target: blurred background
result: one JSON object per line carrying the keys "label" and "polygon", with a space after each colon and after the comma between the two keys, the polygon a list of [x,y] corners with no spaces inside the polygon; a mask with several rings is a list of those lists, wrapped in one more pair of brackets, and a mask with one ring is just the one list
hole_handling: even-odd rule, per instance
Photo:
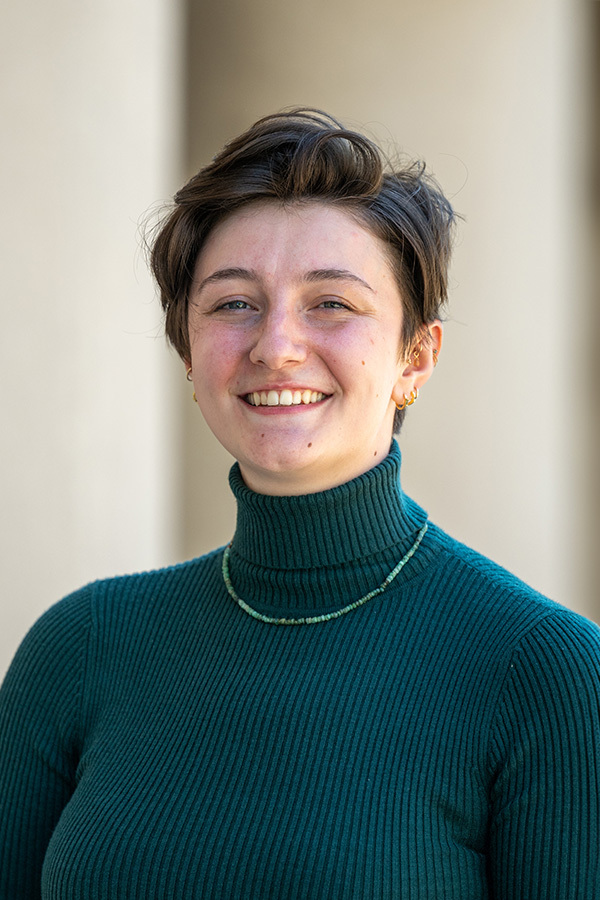
{"label": "blurred background", "polygon": [[442,527],[564,604],[599,621],[600,477],[598,473],[600,362],[598,167],[600,155],[600,2],[596,0],[506,0],[501,5],[470,0],[357,0],[60,0],[7,0],[0,15],[1,206],[1,528],[0,673],[33,620],[57,599],[91,579],[173,563],[227,542],[233,530],[233,505],[226,478],[231,461],[202,424],[180,361],[165,347],[159,307],[144,259],[142,223],[154,220],[177,187],[231,138],[260,116],[295,104],[322,107],[385,145],[426,161],[463,218],[451,276],[451,302],[439,367],[407,418],[401,438],[404,486]]}

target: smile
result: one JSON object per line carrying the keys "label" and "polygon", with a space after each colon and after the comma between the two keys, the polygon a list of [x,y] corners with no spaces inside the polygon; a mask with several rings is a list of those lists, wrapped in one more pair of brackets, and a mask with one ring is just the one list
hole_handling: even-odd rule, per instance
{"label": "smile", "polygon": [[293,390],[285,389],[281,391],[272,390],[257,392],[252,392],[244,396],[244,400],[252,406],[268,406],[272,407],[279,406],[293,406],[306,405],[316,403],[324,399],[327,395],[321,392],[306,389],[302,390]]}

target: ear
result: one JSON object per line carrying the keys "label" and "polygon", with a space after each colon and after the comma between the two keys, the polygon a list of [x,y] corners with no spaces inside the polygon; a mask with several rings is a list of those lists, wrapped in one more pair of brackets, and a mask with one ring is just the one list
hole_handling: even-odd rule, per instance
{"label": "ear", "polygon": [[428,325],[420,337],[416,338],[406,356],[399,362],[399,377],[392,394],[392,399],[397,405],[402,403],[404,395],[410,396],[411,391],[418,390],[427,382],[434,370],[442,346],[443,328],[441,321],[437,319]]}

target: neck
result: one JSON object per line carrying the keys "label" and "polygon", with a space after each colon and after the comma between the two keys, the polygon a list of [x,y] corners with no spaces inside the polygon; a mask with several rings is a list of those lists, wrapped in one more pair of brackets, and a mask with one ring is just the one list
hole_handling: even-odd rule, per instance
{"label": "neck", "polygon": [[270,611],[274,605],[288,614],[309,613],[357,598],[376,587],[413,544],[427,515],[403,494],[400,484],[400,451],[394,441],[390,454],[378,465],[353,480],[324,491],[293,496],[260,495],[247,487],[237,463],[231,470],[230,483],[238,502],[238,519],[229,562],[231,580],[238,595],[264,611]]}

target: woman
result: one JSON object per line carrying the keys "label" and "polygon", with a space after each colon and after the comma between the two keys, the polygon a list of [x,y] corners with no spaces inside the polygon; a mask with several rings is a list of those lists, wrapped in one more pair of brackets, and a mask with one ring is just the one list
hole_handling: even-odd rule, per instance
{"label": "woman", "polygon": [[181,190],[153,245],[152,264],[165,308],[167,334],[183,359],[199,407],[218,439],[238,459],[229,479],[239,507],[231,546],[170,569],[95,583],[60,602],[37,623],[19,651],[2,690],[1,892],[3,898],[171,898],[479,900],[593,899],[599,896],[600,635],[595,625],[538,595],[505,571],[445,535],[399,487],[400,452],[392,437],[436,365],[441,345],[440,307],[445,298],[453,210],[419,166],[384,175],[378,148],[319,112],[297,111],[261,120],[231,144]]}

